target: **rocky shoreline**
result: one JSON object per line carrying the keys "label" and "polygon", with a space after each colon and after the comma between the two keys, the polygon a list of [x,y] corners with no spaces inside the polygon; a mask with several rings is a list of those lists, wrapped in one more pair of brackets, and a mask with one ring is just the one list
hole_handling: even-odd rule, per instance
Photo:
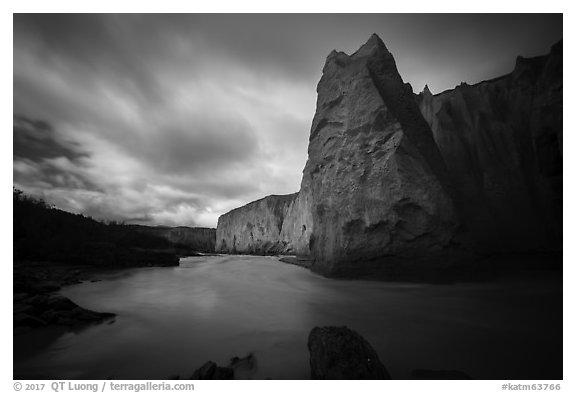
{"label": "rocky shoreline", "polygon": [[306,257],[292,256],[279,256],[278,259],[281,262],[298,266],[308,269],[310,269],[312,264],[312,260]]}
{"label": "rocky shoreline", "polygon": [[54,327],[61,327],[71,330],[77,330],[91,325],[105,322],[114,323],[115,314],[106,312],[98,312],[86,309],[58,293],[63,287],[82,283],[99,281],[97,276],[103,273],[116,272],[132,267],[177,266],[179,261],[166,263],[163,258],[153,259],[158,253],[148,250],[140,252],[144,257],[137,260],[131,265],[118,267],[106,266],[60,264],[46,261],[16,261],[13,266],[13,332],[14,336],[22,335],[39,328]]}
{"label": "rocky shoreline", "polygon": [[107,322],[113,324],[115,314],[98,312],[83,308],[57,292],[64,286],[77,284],[88,281],[95,281],[94,275],[104,270],[93,267],[82,266],[60,265],[44,262],[20,262],[14,265],[13,310],[13,332],[15,336],[24,334],[39,328],[58,326],[72,330],[81,329],[91,324]]}

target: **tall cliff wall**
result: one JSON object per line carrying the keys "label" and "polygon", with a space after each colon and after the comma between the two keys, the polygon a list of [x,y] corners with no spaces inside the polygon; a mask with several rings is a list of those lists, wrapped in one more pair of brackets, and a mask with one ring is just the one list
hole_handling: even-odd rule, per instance
{"label": "tall cliff wall", "polygon": [[427,88],[416,98],[422,113],[429,124],[452,179],[466,202],[462,205],[463,229],[474,242],[474,248],[480,252],[520,251],[562,249],[562,42],[552,47],[550,55],[528,59],[518,58],[513,72],[503,77],[471,86],[463,84],[452,90],[433,96]]}
{"label": "tall cliff wall", "polygon": [[392,258],[429,259],[439,256],[457,256],[507,251],[561,250],[562,194],[562,45],[556,45],[550,55],[532,59],[518,59],[514,73],[472,86],[464,85],[434,96],[427,90],[416,96],[400,76],[393,57],[379,38],[374,34],[353,56],[334,51],[328,56],[318,88],[317,106],[311,129],[307,160],[299,193],[286,196],[271,196],[224,214],[218,222],[216,250],[222,252],[311,254],[313,270],[328,275],[346,274],[356,269],[383,263]]}
{"label": "tall cliff wall", "polygon": [[311,220],[305,215],[308,210],[304,205],[305,201],[298,193],[286,195],[272,195],[253,202],[245,206],[233,210],[219,217],[216,236],[216,252],[225,252],[259,254],[276,254],[280,253],[295,254],[308,254],[309,235],[311,231]]}
{"label": "tall cliff wall", "polygon": [[328,57],[317,89],[318,95],[316,112],[312,125],[308,153],[309,157],[304,172],[302,188],[310,191],[311,209],[314,225],[311,248],[314,258],[313,269],[326,274],[338,274],[342,271],[354,269],[376,258],[388,255],[412,256],[437,253],[452,241],[458,222],[451,196],[447,171],[428,125],[422,116],[414,99],[411,88],[403,83],[392,56],[378,37],[374,35],[352,56],[333,51]]}

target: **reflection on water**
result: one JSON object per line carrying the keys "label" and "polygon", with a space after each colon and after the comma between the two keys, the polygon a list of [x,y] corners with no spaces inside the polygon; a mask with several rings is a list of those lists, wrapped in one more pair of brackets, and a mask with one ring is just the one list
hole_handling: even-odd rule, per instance
{"label": "reflection on water", "polygon": [[99,282],[81,284],[64,289],[63,294],[85,308],[117,313],[116,323],[93,326],[78,333],[67,333],[41,354],[16,364],[20,373],[54,378],[81,379],[166,379],[178,375],[185,378],[209,359],[225,366],[231,357],[255,353],[258,366],[253,378],[304,379],[309,377],[307,337],[310,330],[317,325],[345,325],[357,331],[371,343],[394,378],[408,378],[412,369],[456,369],[464,371],[476,378],[503,379],[520,379],[561,378],[562,330],[562,304],[561,279],[502,283],[442,285],[408,284],[365,281],[340,281],[323,278],[299,267],[278,262],[274,257],[237,256],[183,258],[180,267],[135,269],[123,274],[106,276]]}

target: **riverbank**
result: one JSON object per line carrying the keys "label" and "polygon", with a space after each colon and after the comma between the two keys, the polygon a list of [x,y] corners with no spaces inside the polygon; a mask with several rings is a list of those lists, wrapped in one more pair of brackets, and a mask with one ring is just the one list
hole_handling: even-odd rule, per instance
{"label": "riverbank", "polygon": [[422,283],[443,284],[450,284],[458,282],[487,282],[503,278],[526,277],[544,275],[562,274],[563,266],[562,253],[516,253],[512,254],[500,254],[470,258],[470,256],[454,255],[450,257],[406,258],[393,256],[358,262],[348,265],[342,270],[333,272],[327,276],[316,271],[313,260],[310,256],[286,255],[277,255],[276,258],[281,262],[302,267],[314,273],[334,279]]}
{"label": "riverbank", "polygon": [[39,328],[61,328],[80,329],[86,325],[112,320],[115,314],[98,312],[83,308],[58,293],[61,288],[67,286],[95,280],[94,276],[105,269],[90,266],[74,265],[61,265],[45,262],[20,262],[14,265],[13,280],[13,309],[14,335],[18,336]]}

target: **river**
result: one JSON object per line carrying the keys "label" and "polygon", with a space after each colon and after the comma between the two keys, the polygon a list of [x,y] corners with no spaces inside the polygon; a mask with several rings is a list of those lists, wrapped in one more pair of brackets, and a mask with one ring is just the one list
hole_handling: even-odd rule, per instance
{"label": "river", "polygon": [[562,276],[446,285],[327,279],[300,267],[283,263],[274,257],[228,255],[185,258],[175,268],[142,268],[101,275],[101,281],[84,283],[64,288],[61,293],[81,306],[93,310],[117,313],[114,323],[91,326],[81,331],[64,333],[47,348],[15,364],[21,374],[31,373],[57,379],[168,379],[176,376],[187,378],[206,361],[211,360],[226,366],[230,358],[254,353],[257,367],[243,377],[258,379],[309,379],[308,333],[315,326],[347,326],[358,332],[371,343],[393,378],[406,379],[414,369],[457,369],[479,379],[533,379],[562,378]]}

